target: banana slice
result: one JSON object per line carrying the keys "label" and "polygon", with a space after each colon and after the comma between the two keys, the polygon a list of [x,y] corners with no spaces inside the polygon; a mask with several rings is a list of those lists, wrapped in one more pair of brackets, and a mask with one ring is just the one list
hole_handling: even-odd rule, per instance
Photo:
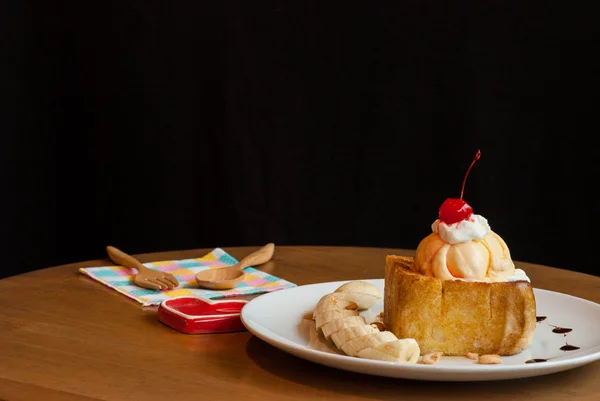
{"label": "banana slice", "polygon": [[316,305],[312,313],[317,332],[321,332],[327,340],[332,340],[337,347],[347,355],[361,358],[406,363],[416,363],[420,356],[420,349],[418,344],[413,338],[399,339],[390,331],[381,331],[377,327],[367,324],[365,318],[357,311],[369,309],[383,296],[380,290],[373,285],[362,281],[347,282],[331,293],[322,296]]}
{"label": "banana slice", "polygon": [[356,338],[360,337],[377,332],[379,330],[370,325],[363,325],[347,327],[333,334],[331,338],[338,349],[341,349],[344,344]]}
{"label": "banana slice", "polygon": [[369,309],[374,306],[377,300],[384,297],[377,287],[369,283],[362,281],[353,281],[344,284],[335,290],[334,294],[341,300],[341,299],[354,302],[358,305],[358,310],[364,310]]}
{"label": "banana slice", "polygon": [[353,326],[366,325],[366,321],[364,317],[359,315],[360,316],[352,316],[336,319],[329,322],[322,326],[321,329],[325,339],[329,340],[333,334],[345,328],[348,328]]}
{"label": "banana slice", "polygon": [[352,316],[357,316],[359,315],[357,310],[351,310],[343,309],[339,310],[331,309],[315,315],[314,317],[317,331],[321,330],[322,326],[336,319]]}
{"label": "banana slice", "polygon": [[411,338],[406,338],[380,344],[374,347],[366,348],[359,351],[356,356],[360,358],[405,363],[415,363],[418,361],[420,354],[420,348],[416,340]]}
{"label": "banana slice", "polygon": [[314,308],[313,317],[328,310],[356,309],[358,308],[357,304],[351,301],[342,299],[332,293],[330,293],[322,297]]}
{"label": "banana slice", "polygon": [[350,356],[357,356],[358,352],[368,348],[372,348],[376,347],[381,344],[392,341],[397,340],[397,338],[392,332],[388,331],[381,332],[377,331],[377,332],[365,335],[365,336],[355,338],[343,344],[340,348],[344,353]]}

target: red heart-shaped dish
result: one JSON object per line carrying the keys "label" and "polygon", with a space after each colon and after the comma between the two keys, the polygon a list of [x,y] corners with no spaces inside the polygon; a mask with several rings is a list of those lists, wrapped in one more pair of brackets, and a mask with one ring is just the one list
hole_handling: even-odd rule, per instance
{"label": "red heart-shaped dish", "polygon": [[183,296],[169,299],[162,301],[158,309],[158,320],[178,331],[188,334],[215,333],[242,331],[247,330],[241,321],[240,314],[243,307],[248,301],[246,300],[224,300],[216,301],[190,296]]}

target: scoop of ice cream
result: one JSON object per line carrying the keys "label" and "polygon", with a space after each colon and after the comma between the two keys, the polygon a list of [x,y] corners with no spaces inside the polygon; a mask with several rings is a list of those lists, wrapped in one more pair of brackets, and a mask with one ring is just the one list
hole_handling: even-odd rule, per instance
{"label": "scoop of ice cream", "polygon": [[417,248],[412,269],[422,274],[443,279],[457,279],[491,281],[507,281],[517,273],[513,262],[508,247],[502,238],[490,229],[486,219],[478,215],[473,215],[468,219],[449,225],[437,219],[432,225],[432,233],[422,240]]}

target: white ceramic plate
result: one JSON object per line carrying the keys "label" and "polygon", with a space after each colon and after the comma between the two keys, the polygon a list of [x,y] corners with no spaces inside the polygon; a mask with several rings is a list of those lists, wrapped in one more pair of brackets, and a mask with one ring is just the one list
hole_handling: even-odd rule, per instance
{"label": "white ceramic plate", "polygon": [[[303,319],[304,314],[311,312],[321,296],[334,291],[346,281],[340,281],[301,286],[261,295],[244,306],[241,314],[242,322],[251,333],[266,342],[288,353],[313,362],[335,368],[373,375],[410,379],[442,381],[478,381],[520,378],[543,375],[571,369],[600,359],[600,305],[592,302],[561,293],[538,289],[534,289],[538,317],[545,316],[537,325],[532,345],[520,354],[502,358],[502,365],[481,365],[464,357],[443,357],[437,365],[404,364],[356,358],[344,355],[315,332],[313,320]],[[382,299],[371,310],[361,312],[369,322],[375,321],[383,308]],[[365,280],[375,285],[383,292],[384,279]],[[556,333],[555,327],[566,328],[568,333]],[[532,363],[525,363],[533,359],[543,359],[547,361]],[[565,345],[579,347],[568,351],[564,350]]]}

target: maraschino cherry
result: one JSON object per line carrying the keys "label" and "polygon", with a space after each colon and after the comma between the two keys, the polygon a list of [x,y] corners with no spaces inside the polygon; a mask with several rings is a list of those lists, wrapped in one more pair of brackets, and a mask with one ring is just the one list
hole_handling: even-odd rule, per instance
{"label": "maraschino cherry", "polygon": [[464,177],[461,190],[460,199],[453,198],[449,198],[444,201],[439,210],[439,219],[446,224],[453,224],[470,218],[473,213],[472,207],[463,200],[464,189],[467,177],[474,163],[480,158],[481,154],[480,150],[478,150]]}

